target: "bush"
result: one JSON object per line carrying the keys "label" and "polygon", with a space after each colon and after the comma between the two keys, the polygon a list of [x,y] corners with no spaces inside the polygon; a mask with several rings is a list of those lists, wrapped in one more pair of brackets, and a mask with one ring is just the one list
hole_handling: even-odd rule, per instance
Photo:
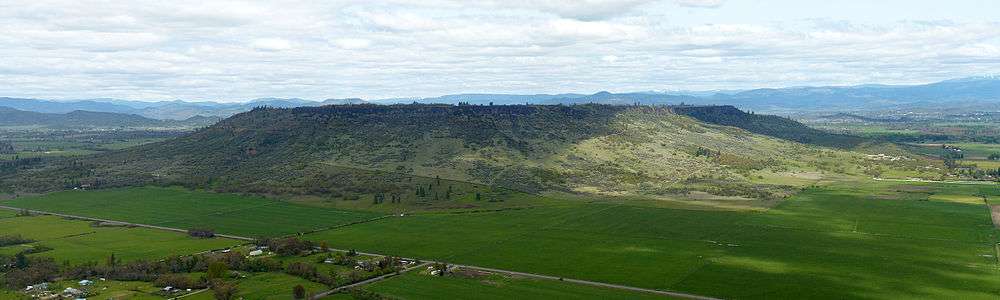
{"label": "bush", "polygon": [[294,262],[289,264],[286,268],[286,272],[287,274],[303,278],[308,280],[315,281],[318,277],[319,274],[316,267],[307,263],[301,262]]}
{"label": "bush", "polygon": [[306,295],[306,291],[304,287],[301,285],[297,285],[293,287],[293,295],[294,299],[305,299]]}
{"label": "bush", "polygon": [[210,229],[188,229],[188,234],[193,237],[204,238],[211,238],[215,236],[214,230]]}
{"label": "bush", "polygon": [[215,299],[222,300],[230,300],[235,298],[238,291],[236,285],[231,283],[220,280],[212,282],[212,289]]}
{"label": "bush", "polygon": [[7,272],[3,278],[3,282],[6,287],[17,290],[23,289],[25,286],[42,282],[49,282],[54,280],[59,274],[59,266],[50,258],[27,258],[25,266]]}
{"label": "bush", "polygon": [[183,289],[198,289],[203,288],[207,285],[205,282],[194,280],[186,274],[165,274],[158,277],[153,283],[154,286],[161,287],[171,287]]}
{"label": "bush", "polygon": [[219,261],[210,263],[208,267],[206,276],[210,279],[218,279],[225,278],[228,271],[228,269],[225,263]]}
{"label": "bush", "polygon": [[270,272],[282,270],[282,266],[281,262],[271,258],[261,258],[259,259],[249,260],[246,264],[244,268],[245,271],[254,272]]}
{"label": "bush", "polygon": [[0,247],[15,245],[26,244],[35,242],[35,240],[24,238],[20,235],[4,235],[0,237]]}

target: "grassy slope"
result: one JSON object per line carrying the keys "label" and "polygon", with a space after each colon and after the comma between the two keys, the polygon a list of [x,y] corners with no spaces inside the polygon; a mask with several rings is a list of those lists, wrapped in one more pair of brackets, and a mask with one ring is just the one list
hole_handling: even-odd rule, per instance
{"label": "grassy slope", "polygon": [[[74,264],[86,262],[101,262],[113,253],[116,257],[125,261],[160,258],[175,255],[191,254],[207,250],[223,248],[239,244],[239,241],[218,238],[208,239],[191,238],[184,234],[144,228],[93,227],[84,221],[67,220],[51,216],[38,216],[34,217],[20,217],[0,219],[0,234],[13,235],[18,234],[37,241],[31,245],[49,246],[52,250],[32,255],[52,257],[59,263],[66,261]],[[12,255],[21,250],[26,249],[29,245],[17,245],[0,248],[0,253]]]}
{"label": "grassy slope", "polygon": [[[52,190],[84,184],[103,187],[167,181],[192,186],[241,191],[303,195],[332,199],[370,199],[380,193],[401,195],[411,198],[417,188],[437,176],[453,180],[451,184],[461,193],[471,196],[481,184],[528,192],[567,191],[601,195],[668,198],[694,190],[716,193],[751,193],[772,189],[753,182],[757,172],[777,173],[795,171],[860,174],[862,166],[881,163],[868,161],[856,153],[815,147],[759,135],[731,127],[706,124],[672,112],[669,108],[582,105],[574,106],[349,106],[289,109],[260,109],[234,116],[214,126],[168,142],[148,144],[107,155],[65,161],[42,170],[24,171],[12,178],[11,186],[21,189]],[[699,147],[721,152],[716,158],[695,155]],[[783,192],[770,192],[752,197],[779,197]],[[767,119],[754,124],[762,126],[774,120]],[[421,199],[403,199],[410,203]]]}

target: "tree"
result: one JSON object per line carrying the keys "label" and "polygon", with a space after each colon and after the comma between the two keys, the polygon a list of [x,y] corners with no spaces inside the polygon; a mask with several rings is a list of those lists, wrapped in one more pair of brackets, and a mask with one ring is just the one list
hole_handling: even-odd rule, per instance
{"label": "tree", "polygon": [[215,236],[214,230],[212,229],[189,229],[188,232],[189,236],[200,238],[211,238]]}
{"label": "tree", "polygon": [[23,269],[27,267],[28,267],[29,263],[26,256],[23,252],[18,252],[15,256],[15,267],[18,269]]}
{"label": "tree", "polygon": [[209,264],[208,269],[205,275],[210,279],[220,279],[225,277],[228,268],[227,268],[226,264],[222,262],[217,261]]}
{"label": "tree", "polygon": [[481,194],[478,192],[476,192],[475,197],[475,201],[480,201],[482,198]]}
{"label": "tree", "polygon": [[306,292],[305,288],[301,285],[297,285],[293,287],[293,295],[294,299],[304,299],[306,296]]}
{"label": "tree", "polygon": [[107,258],[106,265],[109,267],[114,267],[116,266],[118,261],[114,254],[115,253],[111,253],[109,257]]}
{"label": "tree", "polygon": [[990,160],[1000,160],[1000,152],[997,152],[990,154],[988,158]]}
{"label": "tree", "polygon": [[229,300],[234,299],[238,291],[236,285],[220,280],[218,280],[213,283],[212,288],[215,299],[222,300]]}

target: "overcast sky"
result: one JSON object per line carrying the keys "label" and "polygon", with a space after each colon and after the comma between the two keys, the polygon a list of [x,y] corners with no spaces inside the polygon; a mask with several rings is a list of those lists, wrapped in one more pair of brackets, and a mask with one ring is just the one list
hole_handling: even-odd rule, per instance
{"label": "overcast sky", "polygon": [[106,97],[142,100],[171,99],[233,101],[262,97],[294,97],[317,99],[350,97],[375,98],[423,96],[477,92],[500,93],[545,93],[614,91],[732,89],[810,85],[843,85],[867,83],[920,83],[1000,72],[1000,4],[990,0],[665,0],[661,1],[545,0],[452,1],[444,0],[394,1],[84,1],[0,0],[0,96],[64,99]]}

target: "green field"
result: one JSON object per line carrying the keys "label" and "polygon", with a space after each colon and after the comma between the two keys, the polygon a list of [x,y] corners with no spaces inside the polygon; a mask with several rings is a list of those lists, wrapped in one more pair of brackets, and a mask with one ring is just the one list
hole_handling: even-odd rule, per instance
{"label": "green field", "polygon": [[[237,298],[260,300],[265,300],[292,299],[292,288],[296,285],[301,285],[306,289],[307,293],[315,293],[327,290],[326,286],[282,273],[259,273],[237,281],[237,287],[238,289]],[[210,290],[202,293],[182,298],[190,300],[210,300],[215,299]]]}
{"label": "green field", "polygon": [[424,299],[540,299],[666,299],[663,296],[576,284],[551,280],[542,280],[498,275],[494,274],[473,277],[459,276],[449,276],[443,277],[414,273],[406,274],[375,283],[364,288],[381,295],[401,299],[413,300]]}
{"label": "green field", "polygon": [[275,236],[285,235],[364,220],[378,216],[379,214],[312,207],[254,196],[245,196],[196,191],[179,188],[163,188],[148,187],[95,191],[70,191],[54,193],[36,197],[26,197],[0,202],[9,206],[136,223],[186,229],[195,228],[210,228],[218,232],[252,237]]}
{"label": "green field", "polygon": [[[995,247],[998,238],[981,195],[994,204],[1000,201],[999,186],[866,181],[811,187],[765,211],[697,211],[629,205],[627,201],[611,202],[568,201],[563,204],[491,212],[427,213],[388,218],[307,234],[308,239],[327,242],[333,247],[611,283],[728,298],[938,298],[993,299],[1000,296],[1000,274]],[[208,224],[220,232],[247,235],[272,235],[366,219],[373,215],[290,204],[274,200],[165,188],[141,188],[120,190],[55,193],[47,196],[3,201],[8,205],[137,222],[181,227]],[[401,297],[423,297],[422,280],[409,275],[397,284],[391,280],[372,288]],[[504,286],[558,298],[565,288],[544,283],[515,281]],[[467,293],[490,288],[478,282],[443,282],[426,283],[447,287],[436,289],[443,293]]]}
{"label": "green field", "polygon": [[1000,296],[996,287],[1000,282],[994,247],[996,235],[984,205],[928,200],[931,194],[976,194],[980,188],[996,197],[996,187],[923,185],[916,187],[868,183],[879,194],[874,196],[850,186],[809,189],[765,213],[705,212],[593,204],[577,207],[537,209],[527,211],[455,215],[424,215],[387,219],[309,235],[310,239],[330,241],[331,245],[408,256],[659,289],[667,289],[728,298],[913,298],[940,298],[989,299]]}
{"label": "green field", "polygon": [[88,262],[102,262],[113,253],[118,258],[124,261],[161,258],[174,255],[183,255],[238,245],[240,241],[218,238],[206,239],[192,238],[183,233],[143,228],[109,227],[94,227],[87,221],[68,220],[52,216],[0,218],[0,235],[18,235],[35,240],[32,244],[8,246],[0,248],[1,254],[12,255],[31,247],[44,246],[52,249],[35,255],[51,257],[58,262],[69,262],[73,264]]}

